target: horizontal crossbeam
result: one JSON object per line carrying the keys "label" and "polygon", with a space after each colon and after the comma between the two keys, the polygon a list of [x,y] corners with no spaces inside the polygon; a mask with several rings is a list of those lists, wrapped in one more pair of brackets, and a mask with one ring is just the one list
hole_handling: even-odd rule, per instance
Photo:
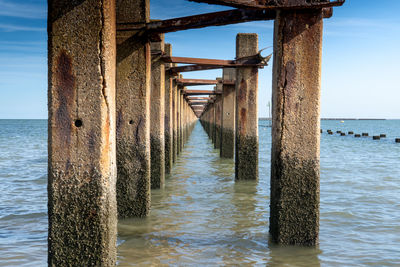
{"label": "horizontal crossbeam", "polygon": [[221,94],[216,92],[215,91],[207,90],[206,90],[184,90],[183,93],[187,95],[212,95]]}
{"label": "horizontal crossbeam", "polygon": [[184,30],[201,28],[211,26],[220,26],[240,23],[252,21],[269,20],[273,20],[276,16],[276,12],[273,10],[263,11],[265,10],[243,9],[237,9],[211,13],[175,18],[166,20],[154,21],[145,24],[129,23],[117,24],[117,31],[144,31],[149,34],[156,34],[180,31]]}
{"label": "horizontal crossbeam", "polygon": [[267,65],[267,63],[270,57],[264,58],[259,54],[253,56],[234,60],[228,60],[212,59],[200,58],[178,57],[163,56],[162,58],[165,63],[173,63],[190,64],[194,64],[208,66],[229,67],[231,68],[249,66],[263,66]]}
{"label": "horizontal crossbeam", "polygon": [[203,3],[211,4],[220,5],[238,8],[248,8],[269,10],[286,9],[300,9],[313,8],[317,9],[343,5],[346,0],[338,0],[332,1],[328,0],[324,1],[318,0],[278,0],[280,1],[274,0],[190,0],[188,1]]}
{"label": "horizontal crossbeam", "polygon": [[207,97],[199,97],[187,96],[187,99],[190,100],[208,100],[211,98]]}
{"label": "horizontal crossbeam", "polygon": [[188,104],[192,105],[190,106],[203,105],[207,104],[207,102],[192,102]]}
{"label": "horizontal crossbeam", "polygon": [[206,70],[218,69],[223,68],[223,66],[217,65],[201,65],[195,64],[197,65],[191,65],[175,67],[171,67],[167,69],[168,72],[172,74],[175,74],[183,72],[201,71]]}
{"label": "horizontal crossbeam", "polygon": [[209,85],[215,85],[219,83],[231,85],[235,85],[235,81],[221,80],[215,80],[197,79],[176,79],[176,83],[181,86],[190,86]]}

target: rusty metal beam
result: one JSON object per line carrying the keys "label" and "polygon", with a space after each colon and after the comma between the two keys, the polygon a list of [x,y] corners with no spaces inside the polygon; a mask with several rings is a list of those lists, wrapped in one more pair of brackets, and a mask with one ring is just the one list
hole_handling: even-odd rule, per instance
{"label": "rusty metal beam", "polygon": [[217,93],[215,91],[207,90],[185,90],[182,92],[186,95],[216,95]]}
{"label": "rusty metal beam", "polygon": [[219,65],[201,65],[195,64],[197,65],[191,65],[175,67],[171,67],[166,70],[172,74],[175,74],[183,72],[201,71],[206,70],[219,69],[223,67]]}
{"label": "rusty metal beam", "polygon": [[207,97],[199,97],[187,96],[186,98],[189,100],[208,100],[211,98]]}
{"label": "rusty metal beam", "polygon": [[193,106],[196,105],[204,105],[208,103],[206,102],[192,102],[190,103],[188,104]]}
{"label": "rusty metal beam", "polygon": [[266,65],[272,55],[265,57],[262,57],[259,52],[258,54],[252,56],[241,58],[234,60],[228,60],[212,59],[200,58],[178,57],[163,56],[162,58],[165,63],[172,63],[191,64],[195,64],[209,66],[219,66],[220,68],[225,67],[229,67],[233,68],[238,67],[254,67],[258,66],[261,67]]}
{"label": "rusty metal beam", "polygon": [[202,28],[210,26],[220,26],[240,23],[252,21],[269,20],[275,19],[276,15],[275,10],[266,10],[244,9],[236,9],[232,10],[196,15],[183,17],[157,21],[155,20],[145,24],[123,23],[117,25],[117,31],[141,31],[151,35],[155,34],[173,32],[184,30]]}
{"label": "rusty metal beam", "polygon": [[341,6],[346,0],[338,0],[332,1],[328,0],[324,1],[318,0],[282,0],[279,1],[275,0],[188,0],[194,2],[211,4],[220,5],[238,8],[248,8],[269,10],[284,9],[298,9],[315,8],[313,9],[327,8],[335,6]]}
{"label": "rusty metal beam", "polygon": [[209,85],[215,85],[220,83],[223,84],[234,85],[235,81],[214,80],[200,79],[176,79],[176,83],[181,86],[190,86]]}

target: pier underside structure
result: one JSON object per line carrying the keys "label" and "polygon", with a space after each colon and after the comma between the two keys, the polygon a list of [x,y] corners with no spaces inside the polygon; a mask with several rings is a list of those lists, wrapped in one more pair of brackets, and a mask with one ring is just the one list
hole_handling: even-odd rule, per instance
{"label": "pier underside structure", "polygon": [[[323,19],[332,17],[332,7],[342,5],[344,0],[191,0],[197,2],[221,5],[236,8],[231,10],[158,21],[150,21],[150,0],[48,0],[49,141],[48,194],[49,233],[48,238],[48,262],[49,266],[80,265],[112,266],[116,264],[117,218],[147,217],[151,206],[151,189],[163,187],[165,177],[181,152],[195,122],[199,119],[222,157],[235,159],[235,180],[258,180],[258,69],[266,66],[271,56],[262,57],[258,48],[258,34],[238,34],[236,40],[236,54],[233,60],[174,57],[171,44],[164,44],[164,33],[253,21],[274,20],[274,39],[273,68],[270,230],[273,241],[279,244],[312,246],[318,244],[319,222],[319,176],[320,98]],[[222,68],[222,78],[211,79],[189,79],[181,75],[192,72]],[[199,90],[194,88],[201,85],[215,85],[215,90]]]}

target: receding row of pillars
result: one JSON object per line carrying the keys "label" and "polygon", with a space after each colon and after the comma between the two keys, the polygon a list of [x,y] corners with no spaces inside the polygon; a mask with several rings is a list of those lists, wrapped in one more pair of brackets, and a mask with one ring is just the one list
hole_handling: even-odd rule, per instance
{"label": "receding row of pillars", "polygon": [[[171,171],[172,162],[176,160],[190,131],[190,127],[196,119],[182,93],[171,80],[153,52],[147,36],[135,31],[116,31],[116,23],[145,23],[150,21],[150,0],[92,0],[88,1],[48,0],[49,123],[48,208],[49,227],[48,246],[48,265],[53,266],[81,265],[112,266],[116,264],[117,217],[145,217],[150,211],[150,187],[162,187],[166,172]],[[315,245],[318,241],[319,215],[319,114],[322,25],[322,10],[289,11],[277,11],[274,39],[273,98],[270,231],[273,241],[283,244]],[[221,143],[221,154],[231,157],[232,152],[233,128],[235,132],[236,175],[238,179],[258,176],[257,89],[258,69],[254,67],[238,67],[235,73],[236,89],[223,87],[222,99],[232,102],[228,96],[235,92],[235,111],[220,106],[217,111],[227,115],[220,118],[221,135],[216,143]],[[244,34],[237,38],[237,57],[244,57],[258,53],[256,35]],[[201,119],[210,122],[213,107],[210,106]],[[235,116],[236,126],[232,126],[228,113]],[[162,50],[162,42],[153,45],[154,50]],[[224,142],[231,142],[231,147],[224,146]],[[171,49],[166,46],[165,52],[170,53]]]}
{"label": "receding row of pillars", "polygon": [[[208,104],[200,119],[209,136],[212,140],[215,148],[220,149],[220,156],[227,158],[235,158],[235,176],[236,180],[254,180],[258,179],[258,89],[258,66],[245,66],[247,67],[229,68],[223,68],[223,80],[236,81],[234,85],[226,84],[222,83],[217,85],[215,89],[216,95]],[[238,34],[236,40],[236,58],[242,58],[254,56],[258,53],[258,38],[257,34]]]}

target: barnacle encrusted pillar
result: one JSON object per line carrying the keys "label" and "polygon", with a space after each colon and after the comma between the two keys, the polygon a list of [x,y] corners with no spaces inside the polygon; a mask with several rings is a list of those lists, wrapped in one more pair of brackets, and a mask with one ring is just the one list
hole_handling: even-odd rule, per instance
{"label": "barnacle encrusted pillar", "polygon": [[184,133],[184,89],[183,87],[181,91],[180,89],[180,96],[179,94],[180,102],[180,106],[179,119],[180,131],[180,135],[179,133],[180,139],[179,143],[180,147],[179,150],[182,151],[184,146],[184,142],[185,138]]}
{"label": "barnacle encrusted pillar", "polygon": [[152,42],[151,45],[152,55],[153,53],[151,68],[151,88],[150,115],[151,119],[150,124],[150,138],[151,160],[151,188],[154,189],[160,188],[164,185],[165,179],[165,143],[164,134],[165,136],[164,127],[165,105],[165,70],[164,63],[161,59],[161,56],[164,52],[164,35],[160,35],[162,41],[158,42]]}
{"label": "barnacle encrusted pillar", "polygon": [[65,0],[48,0],[48,107],[49,111],[48,128],[48,262],[48,266],[115,266],[116,260],[117,215],[116,198],[115,103],[115,61],[116,57],[115,28],[115,1],[109,0],[75,1]]}
{"label": "barnacle encrusted pillar", "polygon": [[[250,67],[240,67],[236,69],[236,139],[235,176],[236,180],[253,180],[258,178],[258,108],[257,104],[258,94],[258,69],[255,65]],[[258,38],[257,34],[247,34],[239,33],[236,39],[236,58],[242,58],[256,55],[258,52]]]}
{"label": "barnacle encrusted pillar", "polygon": [[221,148],[221,136],[222,116],[222,83],[220,83],[215,87],[215,91],[217,92],[215,103],[215,139],[214,148],[219,149]]}
{"label": "barnacle encrusted pillar", "polygon": [[[235,103],[236,93],[234,85],[224,84],[222,94],[222,122],[221,145],[220,156],[224,158],[233,158],[235,149]],[[235,69],[231,68],[223,68],[223,80],[228,80],[230,81],[235,79],[236,73]]]}
{"label": "barnacle encrusted pillar", "polygon": [[[169,174],[172,168],[173,162],[174,161],[173,156],[174,151],[173,150],[173,94],[174,86],[173,77],[169,72],[165,72],[165,106],[164,127],[165,149],[165,174]],[[171,44],[165,44],[165,54],[168,56],[172,56],[172,48]]]}
{"label": "barnacle encrusted pillar", "polygon": [[179,105],[178,96],[178,88],[175,78],[172,82],[173,89],[172,90],[173,101],[172,105],[173,109],[173,115],[172,113],[173,119],[173,161],[176,162],[179,153],[178,148],[178,103]]}
{"label": "barnacle encrusted pillar", "polygon": [[272,150],[271,169],[271,191],[270,232],[274,242],[281,244],[314,245],[318,243],[319,221],[319,179],[320,173],[319,164],[320,142],[320,99],[323,16],[321,10],[300,10],[298,11],[279,11],[275,20],[274,37],[273,90]]}
{"label": "barnacle encrusted pillar", "polygon": [[[149,213],[150,205],[150,92],[151,58],[150,44],[147,37],[134,31],[118,31],[117,36],[117,99],[116,103],[117,121],[117,192],[118,212],[119,218],[132,217],[143,217]],[[144,23],[149,22],[150,5],[149,0],[117,0],[117,23]]]}

